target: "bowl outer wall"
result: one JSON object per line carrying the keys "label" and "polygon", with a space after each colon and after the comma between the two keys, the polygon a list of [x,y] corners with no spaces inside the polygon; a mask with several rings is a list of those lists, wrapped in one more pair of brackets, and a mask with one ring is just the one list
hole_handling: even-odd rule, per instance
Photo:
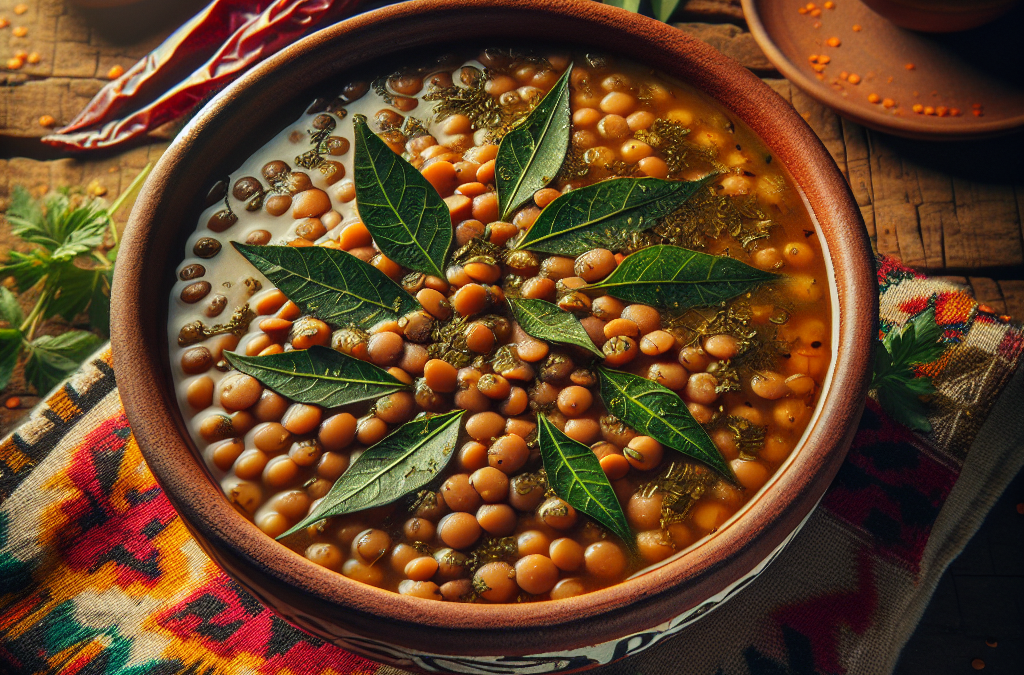
{"label": "bowl outer wall", "polygon": [[[186,127],[158,162],[133,210],[121,246],[112,297],[112,346],[120,394],[134,433],[151,471],[205,552],[262,601],[299,626],[330,639],[336,627],[429,653],[460,655],[521,655],[577,648],[610,640],[666,622],[742,577],[779,545],[817,503],[842,463],[863,407],[876,331],[877,301],[873,260],[866,230],[845,180],[816,135],[783,99],[734,61],[669,26],[594,2],[566,0],[418,0],[364,14],[311,35],[266,61],[215,98]],[[273,541],[231,507],[193,447],[173,393],[166,342],[168,296],[184,237],[195,222],[193,196],[205,193],[213,177],[195,167],[216,167],[239,154],[239,147],[264,124],[280,126],[272,114],[296,94],[354,67],[417,45],[441,45],[461,25],[475,38],[545,40],[564,45],[566,34],[579,38],[573,42],[620,53],[677,77],[712,95],[753,129],[794,176],[821,225],[831,253],[839,301],[839,334],[834,337],[836,366],[831,390],[798,458],[771,489],[755,499],[741,519],[677,561],[614,586],[568,600],[522,605],[456,605],[427,602],[364,585],[318,566]]]}

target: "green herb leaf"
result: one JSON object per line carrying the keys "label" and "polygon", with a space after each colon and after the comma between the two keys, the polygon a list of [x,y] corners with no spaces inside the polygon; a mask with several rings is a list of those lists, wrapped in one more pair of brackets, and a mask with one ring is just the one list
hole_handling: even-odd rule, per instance
{"label": "green herb leaf", "polygon": [[620,419],[639,433],[653,438],[666,446],[694,459],[701,461],[727,478],[735,482],[734,474],[706,431],[692,416],[682,399],[669,389],[651,380],[624,372],[598,367],[601,397],[609,413]]}
{"label": "green herb leaf", "polygon": [[5,388],[9,382],[17,363],[21,351],[23,336],[16,326],[11,328],[0,329],[0,389]]}
{"label": "green herb leaf", "polygon": [[651,0],[651,3],[655,18],[663,22],[668,22],[671,18],[680,3],[680,0]]}
{"label": "green herb leaf", "polygon": [[540,251],[559,255],[576,256],[595,248],[608,248],[614,250],[622,248],[631,234],[651,228],[659,218],[671,212],[697,192],[712,176],[696,181],[675,181],[652,178],[621,178],[606,180],[563,194],[545,208],[516,248]]}
{"label": "green herb leaf", "polygon": [[605,4],[627,10],[628,11],[636,13],[640,12],[641,0],[604,0],[603,4]]}
{"label": "green herb leaf", "polygon": [[48,315],[59,315],[70,322],[82,312],[88,309],[98,286],[102,286],[105,269],[84,269],[68,262],[54,265],[44,287],[55,289],[53,295],[46,308]]}
{"label": "green herb leaf", "polygon": [[322,519],[386,505],[420,489],[442,472],[455,452],[463,410],[456,410],[446,414],[418,418],[405,424],[378,443],[365,450],[351,466],[335,483],[313,512],[298,524],[277,538],[284,538]]}
{"label": "green herb leaf", "polygon": [[571,131],[571,120],[569,104],[569,76],[572,68],[571,64],[551,89],[525,119],[503,137],[499,146],[495,164],[495,180],[501,220],[508,220],[513,211],[532,199],[534,193],[550,184],[556,177],[567,153]]}
{"label": "green herb leaf", "polygon": [[939,358],[945,350],[945,346],[940,340],[942,336],[942,331],[935,322],[935,314],[934,309],[929,307],[915,316],[902,330],[891,330],[886,336],[884,342],[886,350],[891,352],[893,364],[911,365],[931,363]]}
{"label": "green herb leaf", "polygon": [[16,296],[10,290],[5,287],[0,286],[0,318],[8,323],[11,327],[15,328],[19,327],[24,320],[24,316]]}
{"label": "green herb leaf", "polygon": [[942,356],[946,346],[941,340],[942,331],[935,321],[933,308],[929,308],[918,314],[900,330],[890,330],[876,350],[871,389],[875,391],[880,404],[892,418],[910,429],[925,432],[931,431],[932,427],[927,417],[928,409],[920,397],[936,393],[930,377],[917,376],[914,366],[934,362]]}
{"label": "green herb leaf", "polygon": [[387,257],[409,269],[444,278],[444,268],[453,237],[453,230],[449,209],[432,185],[413,167],[390,149],[367,125],[364,117],[355,116],[354,180],[359,214],[380,249]]}
{"label": "green herb leaf", "polygon": [[28,345],[29,357],[25,366],[26,378],[41,396],[58,384],[69,374],[78,368],[84,359],[93,353],[101,343],[101,339],[93,333],[80,330],[72,330],[57,336],[43,336],[34,340]]}
{"label": "green herb leaf", "polygon": [[569,344],[583,348],[600,358],[605,357],[600,349],[595,345],[578,319],[570,313],[560,309],[557,305],[543,300],[509,297],[508,303],[517,322],[526,333],[538,339],[564,344]]}
{"label": "green herb leaf", "polygon": [[248,356],[231,352],[224,352],[225,359],[237,370],[251,376],[281,395],[298,402],[330,408],[379,397],[408,387],[386,371],[372,364],[325,347],[316,345],[306,350],[299,350],[264,356]]}
{"label": "green herb leaf", "polygon": [[776,275],[762,271],[726,256],[716,256],[668,245],[656,245],[641,250],[626,257],[610,275],[590,288],[599,289],[622,300],[670,309],[682,309],[700,306],[709,306],[740,295],[758,284],[777,279]]}
{"label": "green herb leaf", "polygon": [[537,437],[549,484],[558,496],[577,510],[589,516],[621,538],[631,549],[635,548],[634,538],[617,497],[594,452],[587,446],[568,437],[548,420],[545,415],[538,413]]}
{"label": "green herb leaf", "polygon": [[400,286],[378,269],[346,252],[318,246],[299,248],[288,246],[253,246],[232,242],[234,247],[304,312],[335,326],[355,325],[368,326],[380,320],[396,318],[420,307],[415,299]]}

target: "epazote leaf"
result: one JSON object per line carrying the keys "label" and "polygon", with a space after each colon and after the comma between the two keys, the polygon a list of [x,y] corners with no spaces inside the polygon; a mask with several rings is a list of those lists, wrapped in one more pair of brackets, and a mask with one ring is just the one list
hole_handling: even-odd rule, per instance
{"label": "epazote leaf", "polygon": [[24,320],[24,316],[16,296],[6,287],[0,286],[0,319],[7,322],[12,328],[18,328]]}
{"label": "epazote leaf", "polygon": [[281,395],[298,402],[330,408],[379,397],[408,387],[388,372],[372,364],[325,347],[316,345],[306,350],[297,350],[264,356],[250,356],[224,351],[224,356],[232,367],[255,378],[264,385]]}
{"label": "epazote leaf", "polygon": [[564,194],[556,199],[543,210],[516,248],[569,256],[576,256],[595,248],[620,249],[625,245],[630,235],[653,227],[657,219],[671,212],[692,196],[711,179],[713,175],[695,181],[677,181],[654,178],[619,178],[602,181]]}
{"label": "epazote leaf", "polygon": [[554,304],[543,300],[509,297],[508,302],[515,319],[524,332],[537,339],[580,347],[601,358],[605,356],[591,339],[579,320],[570,313],[563,310]]}
{"label": "epazote leaf", "polygon": [[376,444],[365,450],[350,467],[335,483],[313,512],[295,526],[277,538],[286,537],[322,519],[386,505],[422,488],[444,470],[455,451],[463,410],[456,410],[445,414],[418,418],[405,424]]}
{"label": "epazote leaf", "polygon": [[434,187],[411,165],[390,149],[386,143],[370,130],[362,116],[356,115],[354,119],[355,142],[354,157],[354,181],[359,214],[379,249],[390,259],[412,270],[444,278],[444,270],[453,235],[450,211]]}
{"label": "epazote leaf", "polygon": [[20,331],[15,327],[10,328],[0,329],[0,389],[5,388],[9,382],[19,358],[21,350],[23,337]]}
{"label": "epazote leaf", "polygon": [[495,160],[495,182],[501,220],[509,220],[511,213],[531,199],[536,191],[545,187],[555,179],[561,167],[568,149],[571,132],[571,120],[569,104],[569,76],[572,69],[571,64],[551,89],[526,118],[502,138]]}
{"label": "epazote leaf", "polygon": [[762,271],[731,258],[706,254],[671,245],[656,245],[641,250],[626,257],[610,275],[590,288],[600,289],[609,295],[625,301],[645,304],[668,309],[684,309],[692,307],[709,306],[737,296],[760,284],[777,279],[776,275]]}
{"label": "epazote leaf", "polygon": [[41,396],[58,384],[69,374],[78,368],[83,360],[98,348],[101,342],[100,338],[92,333],[80,330],[72,330],[57,336],[43,336],[35,339],[28,345],[29,357],[25,365],[26,378]]}
{"label": "epazote leaf", "polygon": [[635,548],[635,542],[621,505],[597,457],[589,447],[567,436],[549,421],[545,415],[537,413],[537,437],[544,466],[549,484],[558,496],[578,511],[589,516],[621,538],[631,549]]}
{"label": "epazote leaf", "polygon": [[419,307],[417,301],[400,286],[375,267],[346,252],[318,246],[299,248],[288,246],[254,246],[231,242],[238,251],[304,312],[335,326],[366,326],[383,319],[394,319]]}
{"label": "epazote leaf", "polygon": [[608,412],[621,420],[640,434],[650,436],[664,445],[692,458],[704,463],[735,483],[735,475],[706,431],[693,417],[680,397],[672,391],[654,381],[624,372],[597,367],[601,397]]}

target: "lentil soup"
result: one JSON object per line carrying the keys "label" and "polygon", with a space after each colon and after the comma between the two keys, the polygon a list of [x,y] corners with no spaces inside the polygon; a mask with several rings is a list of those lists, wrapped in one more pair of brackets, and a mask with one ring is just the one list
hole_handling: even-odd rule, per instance
{"label": "lentil soup", "polygon": [[[487,49],[477,54],[442,58],[345,87],[314,105],[212,189],[171,293],[168,337],[178,402],[207,466],[235,508],[266,533],[310,560],[358,581],[426,599],[484,603],[562,599],[612,585],[707,538],[739,511],[785,462],[811,420],[831,359],[830,301],[822,246],[800,192],[757,137],[709,97],[637,64],[604,55]],[[440,208],[446,232],[424,230]]]}

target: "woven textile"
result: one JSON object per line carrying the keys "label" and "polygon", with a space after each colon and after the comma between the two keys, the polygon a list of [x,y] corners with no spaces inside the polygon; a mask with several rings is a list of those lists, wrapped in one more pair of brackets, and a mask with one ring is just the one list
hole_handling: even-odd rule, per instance
{"label": "woven textile", "polygon": [[[1022,464],[1024,385],[1019,374],[1011,383],[1024,347],[1021,327],[984,310],[960,286],[922,277],[886,258],[878,265],[882,331],[901,326],[914,314],[931,305],[950,348],[929,370],[939,391],[932,398],[934,433],[920,437],[895,424],[870,400],[849,457],[821,504],[795,539],[761,576],[726,604],[673,638],[603,671],[608,675],[644,673],[888,673],[926,604],[939,574],[964,544],[996,497]],[[109,349],[103,351],[45,401],[19,430],[0,443],[0,673],[287,673],[388,674],[402,671],[365,660],[294,629],[247,594],[213,564],[190,537],[142,460],[117,395]]]}

